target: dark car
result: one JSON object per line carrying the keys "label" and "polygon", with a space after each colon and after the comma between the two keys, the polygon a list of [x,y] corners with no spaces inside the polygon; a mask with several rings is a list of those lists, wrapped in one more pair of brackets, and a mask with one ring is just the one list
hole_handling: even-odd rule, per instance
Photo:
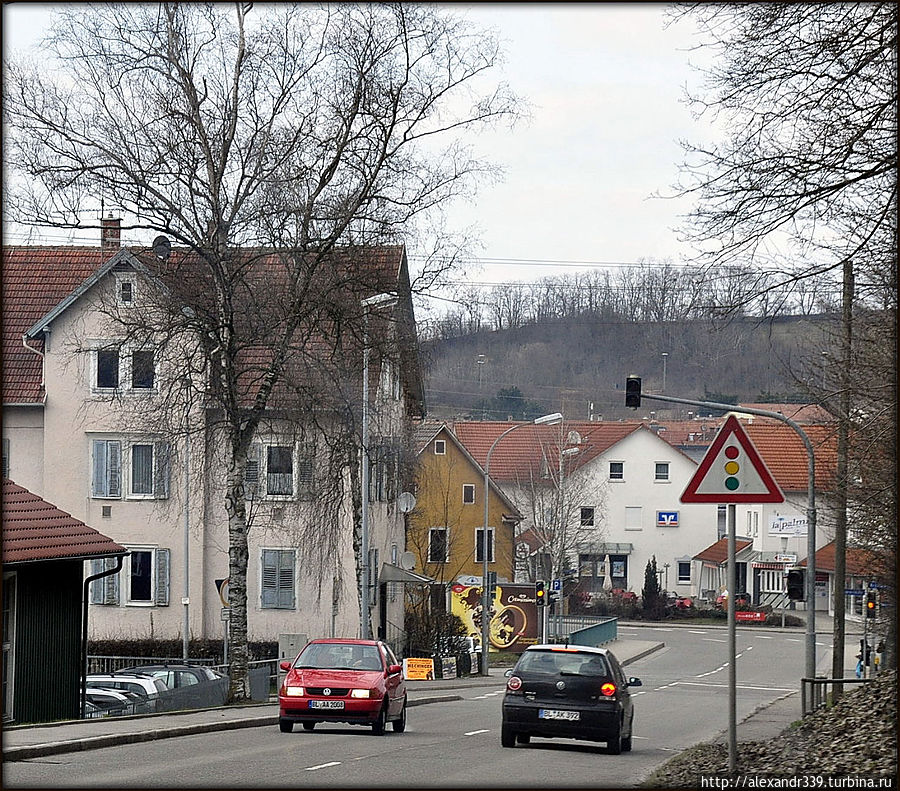
{"label": "dark car", "polygon": [[126,668],[116,671],[113,675],[132,675],[136,674],[149,675],[163,681],[169,689],[174,689],[206,683],[227,677],[209,667],[180,664],[150,664]]}
{"label": "dark car", "polygon": [[634,711],[628,688],[642,685],[638,678],[626,678],[618,661],[608,649],[570,645],[537,645],[528,647],[512,670],[507,672],[507,686],[502,708],[501,743],[505,748],[528,743],[532,737],[567,738],[606,742],[608,753],[615,754],[631,750],[634,722]]}
{"label": "dark car", "polygon": [[308,643],[293,662],[280,662],[280,668],[287,672],[279,691],[279,725],[282,732],[292,732],[294,723],[301,722],[305,730],[311,730],[320,722],[342,722],[370,726],[375,735],[384,735],[386,723],[391,722],[394,731],[400,733],[406,729],[407,695],[401,666],[389,646],[380,641],[351,639],[318,639]]}

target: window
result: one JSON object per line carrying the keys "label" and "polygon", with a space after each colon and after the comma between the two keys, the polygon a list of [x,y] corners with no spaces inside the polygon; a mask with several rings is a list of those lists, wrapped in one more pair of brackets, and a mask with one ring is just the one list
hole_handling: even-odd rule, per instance
{"label": "window", "polygon": [[118,499],[122,497],[123,468],[128,470],[128,498],[142,498],[165,499],[169,496],[170,462],[170,444],[164,441],[144,442],[129,442],[118,439],[95,439],[92,443],[92,497]]}
{"label": "window", "polygon": [[[477,563],[484,563],[484,529],[480,528],[475,531],[476,544],[475,559]],[[488,562],[494,562],[494,532],[493,528],[488,528]]]}
{"label": "window", "polygon": [[4,479],[10,477],[10,443],[9,438],[2,438],[2,476]]}
{"label": "window", "polygon": [[434,453],[437,455],[446,455],[446,440],[435,440],[434,445]]}
{"label": "window", "polygon": [[431,528],[429,532],[428,563],[446,563],[449,559],[449,555],[448,532],[446,528]]}
{"label": "window", "polygon": [[594,526],[595,512],[594,507],[581,507],[580,512],[580,520],[581,526]]}
{"label": "window", "polygon": [[625,507],[625,530],[642,530],[642,509],[641,505],[636,507]]}
{"label": "window", "polygon": [[609,464],[609,480],[624,480],[624,462],[616,461],[611,461]]}
{"label": "window", "polygon": [[153,350],[138,350],[131,353],[131,368],[132,388],[137,389],[152,389],[154,385],[155,373],[154,354]]}
{"label": "window", "polygon": [[[90,603],[95,604],[116,605],[120,604],[120,577],[126,605],[151,606],[169,606],[169,585],[170,549],[164,548],[141,546],[130,548],[130,553],[124,558],[122,572],[93,581],[90,590]],[[91,561],[91,575],[115,568],[116,563],[115,558],[102,558]]]}
{"label": "window", "polygon": [[97,349],[97,356],[96,385],[97,389],[113,389],[119,387],[119,353],[118,349]]}
{"label": "window", "polygon": [[691,561],[677,561],[677,582],[680,584],[689,584],[691,581]]}
{"label": "window", "polygon": [[669,462],[657,462],[655,465],[655,481],[669,481]]}
{"label": "window", "polygon": [[295,550],[263,549],[261,563],[262,567],[261,604],[262,609],[293,609],[295,605],[294,586]]}
{"label": "window", "polygon": [[133,283],[132,281],[122,280],[119,284],[119,292],[120,302],[124,305],[131,305],[134,300],[134,294]]}
{"label": "window", "polygon": [[270,496],[292,496],[294,491],[293,458],[293,449],[289,446],[267,446],[266,451],[266,494]]}
{"label": "window", "polygon": [[476,488],[474,484],[463,484],[463,504],[475,504],[475,492]]}

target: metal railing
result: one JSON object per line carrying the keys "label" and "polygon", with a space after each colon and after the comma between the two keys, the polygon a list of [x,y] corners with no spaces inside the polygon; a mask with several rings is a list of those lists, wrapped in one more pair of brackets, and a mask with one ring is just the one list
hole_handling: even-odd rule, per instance
{"label": "metal railing", "polygon": [[[574,633],[581,632],[592,627],[601,627],[599,631],[603,633],[601,642],[616,639],[617,618],[609,616],[596,616],[549,614],[548,619],[548,640],[555,640],[566,639]],[[611,628],[611,635],[606,634]]]}
{"label": "metal railing", "polygon": [[833,699],[834,685],[869,683],[874,679],[868,678],[845,678],[841,679],[825,678],[801,678],[801,713],[805,716],[829,704]]}
{"label": "metal railing", "polygon": [[[109,674],[130,667],[160,664],[179,665],[185,664],[183,658],[164,657],[89,655],[87,659],[87,669],[88,675],[95,674]],[[214,666],[215,659],[209,658],[190,658],[186,664],[196,665]]]}

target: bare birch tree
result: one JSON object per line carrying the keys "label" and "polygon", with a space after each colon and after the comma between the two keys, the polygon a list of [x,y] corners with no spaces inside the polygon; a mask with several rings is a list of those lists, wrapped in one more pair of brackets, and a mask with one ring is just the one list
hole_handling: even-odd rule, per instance
{"label": "bare birch tree", "polygon": [[[463,138],[477,127],[515,117],[516,99],[505,87],[487,84],[499,54],[496,42],[433,5],[279,5],[271,6],[162,3],[61,7],[40,63],[6,63],[4,101],[7,219],[30,225],[72,228],[98,227],[98,203],[125,213],[124,231],[162,233],[187,252],[192,269],[173,273],[168,282],[178,284],[167,318],[171,334],[194,338],[194,367],[212,383],[205,394],[225,439],[231,621],[229,653],[232,701],[249,698],[246,573],[248,560],[245,472],[250,444],[292,366],[317,371],[314,357],[297,366],[296,356],[310,338],[339,326],[359,335],[360,304],[335,296],[378,286],[361,280],[356,261],[333,264],[337,248],[401,241],[419,216],[472,189],[491,168],[471,157]],[[266,288],[274,266],[278,282]]]}

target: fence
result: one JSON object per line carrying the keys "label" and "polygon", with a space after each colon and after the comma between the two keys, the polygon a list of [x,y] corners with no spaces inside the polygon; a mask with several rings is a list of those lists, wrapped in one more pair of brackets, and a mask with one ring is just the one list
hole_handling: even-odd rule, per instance
{"label": "fence", "polygon": [[548,618],[548,640],[552,641],[569,640],[576,642],[575,635],[579,635],[581,641],[590,641],[582,644],[597,645],[616,639],[617,635],[617,617],[599,617],[593,616],[550,614]]}
{"label": "fence", "polygon": [[[87,660],[87,674],[107,674],[122,670],[130,667],[163,664],[177,665],[185,663],[183,658],[135,656],[116,656],[88,655]],[[202,665],[214,667],[214,660],[210,658],[202,659],[190,658],[187,663],[191,665]]]}
{"label": "fence", "polygon": [[867,683],[872,682],[871,678],[860,679],[854,678],[835,679],[827,678],[801,678],[801,709],[803,717],[827,705],[833,700],[833,687],[837,685]]}

